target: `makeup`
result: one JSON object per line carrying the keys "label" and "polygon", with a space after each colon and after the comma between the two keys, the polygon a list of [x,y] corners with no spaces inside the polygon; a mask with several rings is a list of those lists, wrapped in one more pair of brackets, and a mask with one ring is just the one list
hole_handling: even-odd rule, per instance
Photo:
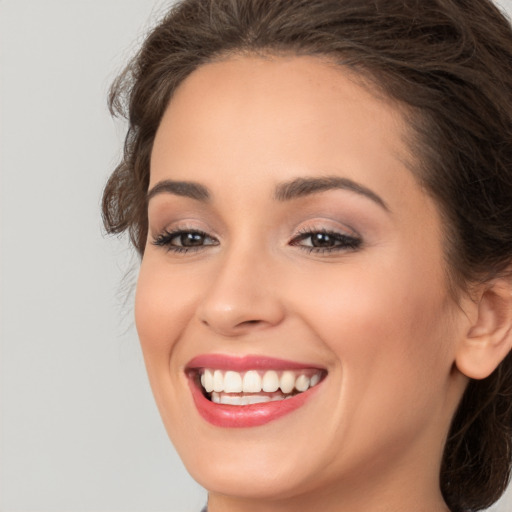
{"label": "makeup", "polygon": [[186,371],[193,400],[202,418],[216,426],[228,428],[254,427],[265,424],[292,412],[305,404],[314,394],[327,373],[325,369],[286,360],[257,356],[234,357],[221,354],[209,354],[195,357],[187,366]]}
{"label": "makeup", "polygon": [[[165,185],[148,203],[148,238],[139,273],[135,307],[137,328],[153,392],[169,436],[190,473],[211,495],[237,498],[237,506],[214,505],[219,509],[262,508],[278,499],[285,510],[382,510],[382,489],[401,498],[389,510],[412,510],[425,497],[423,481],[430,491],[438,488],[438,478],[429,471],[437,467],[459,390],[453,376],[453,356],[466,324],[464,314],[448,294],[442,220],[435,204],[406,165],[410,151],[400,110],[356,84],[351,76],[312,57],[264,59],[239,57],[198,67],[183,83],[162,119],[152,148],[149,190]],[[404,484],[419,491],[402,501]],[[318,499],[332,497],[330,509]]]}

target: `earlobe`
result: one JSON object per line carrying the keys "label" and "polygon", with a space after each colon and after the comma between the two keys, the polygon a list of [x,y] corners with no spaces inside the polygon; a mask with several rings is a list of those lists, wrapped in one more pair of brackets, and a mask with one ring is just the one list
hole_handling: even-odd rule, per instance
{"label": "earlobe", "polygon": [[476,309],[474,319],[458,347],[455,362],[460,372],[472,379],[484,379],[491,374],[512,349],[512,278],[499,278],[487,284],[479,296],[479,300],[474,304]]}

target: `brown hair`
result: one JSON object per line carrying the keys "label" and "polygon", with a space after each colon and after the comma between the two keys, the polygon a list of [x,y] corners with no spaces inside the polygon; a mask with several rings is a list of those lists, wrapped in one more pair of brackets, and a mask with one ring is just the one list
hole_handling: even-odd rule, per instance
{"label": "brown hair", "polygon": [[[446,254],[451,281],[460,290],[469,284],[506,274],[512,262],[512,30],[505,16],[488,0],[185,0],[175,5],[149,35],[141,49],[112,86],[110,98],[111,112],[128,117],[129,123],[122,160],[110,178],[103,194],[103,216],[108,233],[129,232],[132,243],[142,256],[147,238],[147,196],[150,155],[155,134],[167,105],[179,84],[201,64],[232,54],[286,54],[326,56],[359,73],[390,98],[405,106],[411,128],[411,145],[417,158],[413,171],[427,192],[435,199],[446,221]],[[443,496],[453,512],[486,509],[499,498],[507,486],[512,462],[512,357],[510,353],[489,378],[470,382],[453,421],[444,452],[440,477]]]}

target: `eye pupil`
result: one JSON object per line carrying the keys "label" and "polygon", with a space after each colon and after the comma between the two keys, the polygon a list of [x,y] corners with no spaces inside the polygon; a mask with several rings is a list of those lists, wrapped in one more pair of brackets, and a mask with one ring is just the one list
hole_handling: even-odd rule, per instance
{"label": "eye pupil", "polygon": [[204,235],[203,235],[199,233],[183,233],[180,237],[180,242],[182,246],[190,247],[195,246],[199,246],[203,245],[204,241]]}
{"label": "eye pupil", "polygon": [[335,239],[333,237],[326,233],[314,233],[311,238],[312,246],[315,247],[333,247],[335,243]]}

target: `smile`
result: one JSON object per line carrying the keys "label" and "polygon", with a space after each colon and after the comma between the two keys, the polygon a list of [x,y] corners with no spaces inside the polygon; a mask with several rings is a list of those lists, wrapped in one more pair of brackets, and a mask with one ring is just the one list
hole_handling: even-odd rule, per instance
{"label": "smile", "polygon": [[323,372],[319,370],[290,370],[278,372],[274,370],[260,371],[252,370],[242,373],[230,370],[224,372],[218,369],[203,369],[199,374],[202,387],[211,400],[216,403],[245,406],[251,404],[282,400],[306,391],[320,382]]}
{"label": "smile", "polygon": [[198,357],[189,363],[187,373],[194,401],[200,415],[211,424],[223,427],[249,427],[261,425],[287,414],[302,406],[328,373],[321,368],[307,368],[299,364],[271,358],[253,357],[234,358],[229,356],[215,355]]}

